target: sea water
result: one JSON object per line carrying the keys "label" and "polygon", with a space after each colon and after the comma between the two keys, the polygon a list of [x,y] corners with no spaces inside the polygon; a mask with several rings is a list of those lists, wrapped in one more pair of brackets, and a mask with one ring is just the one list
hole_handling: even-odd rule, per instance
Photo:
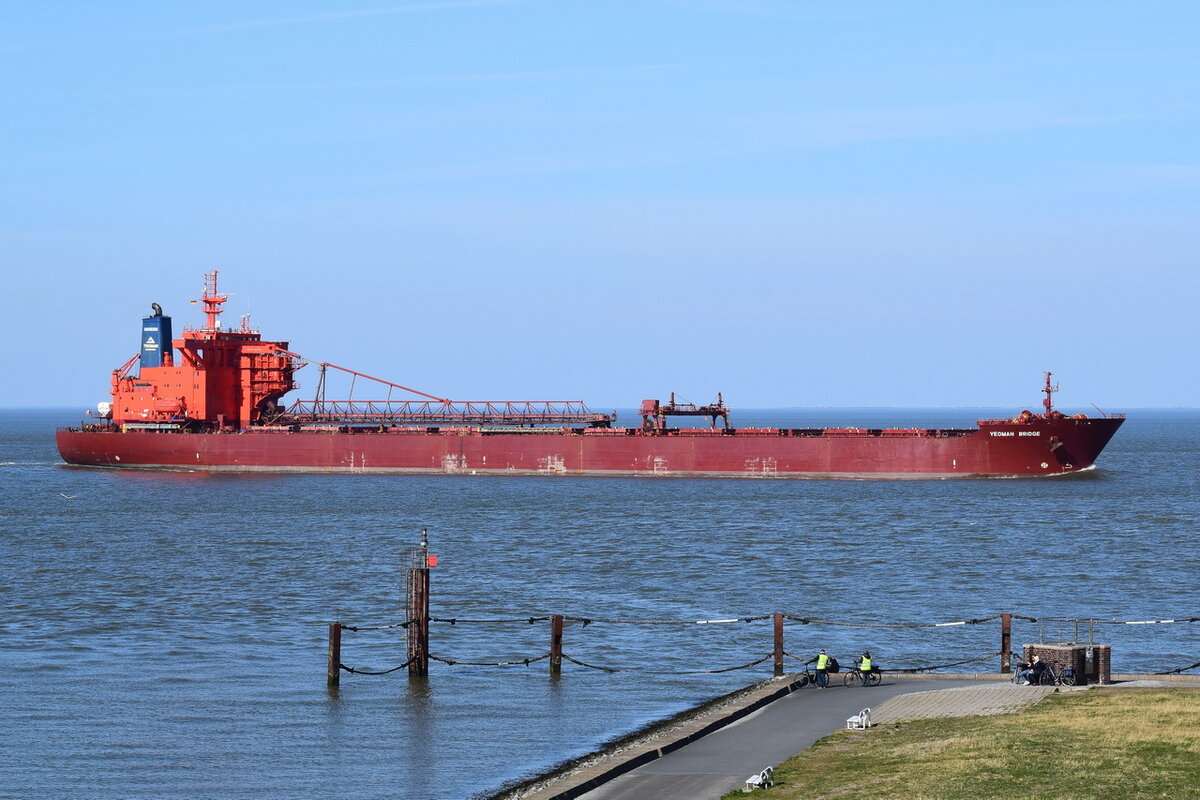
{"label": "sea water", "polygon": [[[771,653],[773,612],[817,621],[789,621],[784,633],[789,666],[825,647],[847,663],[864,648],[886,669],[981,659],[949,670],[998,671],[999,622],[937,627],[904,626],[978,619],[1006,612],[1040,619],[1014,622],[1013,644],[1079,638],[1113,646],[1113,672],[1165,671],[1200,661],[1200,622],[1082,627],[1046,617],[1138,622],[1200,617],[1200,557],[1195,542],[1200,514],[1200,411],[1133,411],[1091,472],[1063,478],[899,481],[254,474],[142,472],[66,467],[53,449],[54,426],[79,423],[75,411],[0,411],[0,680],[0,796],[16,798],[459,798],[484,795],[653,721],[773,674],[770,660],[737,670]],[[440,562],[431,572],[432,615],[458,623],[433,623],[429,649],[444,660],[509,666],[432,663],[427,680],[343,673],[340,690],[325,687],[328,622],[375,627],[401,622],[404,568],[423,527]],[[738,424],[963,427],[1012,410],[844,410],[740,412]],[[345,631],[341,661],[357,670],[382,672],[406,661],[404,631]],[[550,614],[565,614],[564,653],[608,672],[565,661],[560,678],[549,677],[547,654]]]}

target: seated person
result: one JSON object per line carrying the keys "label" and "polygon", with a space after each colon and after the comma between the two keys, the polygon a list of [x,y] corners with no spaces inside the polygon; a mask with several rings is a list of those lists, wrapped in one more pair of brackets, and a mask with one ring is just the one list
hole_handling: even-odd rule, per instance
{"label": "seated person", "polygon": [[1034,656],[1029,670],[1028,685],[1038,685],[1042,674],[1046,668],[1046,664],[1040,660],[1040,656]]}

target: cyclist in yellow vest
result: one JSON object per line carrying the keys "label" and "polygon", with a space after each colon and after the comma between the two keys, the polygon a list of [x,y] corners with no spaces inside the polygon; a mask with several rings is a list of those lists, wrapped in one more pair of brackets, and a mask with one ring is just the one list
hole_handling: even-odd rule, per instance
{"label": "cyclist in yellow vest", "polygon": [[827,670],[829,666],[830,658],[823,648],[816,657],[816,685],[821,688],[826,688],[828,680],[827,675]]}
{"label": "cyclist in yellow vest", "polygon": [[869,651],[864,651],[858,665],[859,669],[862,674],[862,686],[867,687],[869,684],[869,680],[872,670],[872,660]]}

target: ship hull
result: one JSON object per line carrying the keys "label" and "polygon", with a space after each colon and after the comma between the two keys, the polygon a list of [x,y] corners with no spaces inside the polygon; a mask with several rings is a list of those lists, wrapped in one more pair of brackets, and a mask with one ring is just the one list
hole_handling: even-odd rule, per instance
{"label": "ship hull", "polygon": [[1036,419],[1032,422],[986,421],[971,430],[813,430],[771,429],[645,431],[640,429],[494,430],[483,429],[289,430],[254,429],[233,433],[61,429],[56,436],[61,457],[69,464],[107,467],[197,470],[545,475],[595,475],[652,477],[859,478],[875,479],[1056,476],[1089,469],[1124,419]]}

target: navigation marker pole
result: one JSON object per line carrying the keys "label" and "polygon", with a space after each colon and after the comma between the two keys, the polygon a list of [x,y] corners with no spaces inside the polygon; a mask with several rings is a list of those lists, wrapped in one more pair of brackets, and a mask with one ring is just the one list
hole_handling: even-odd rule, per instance
{"label": "navigation marker pole", "polygon": [[423,528],[421,532],[421,546],[409,549],[409,565],[407,577],[407,599],[408,621],[407,635],[409,677],[424,677],[428,675],[429,652],[429,589],[430,583],[429,568],[437,565],[437,557],[428,553],[428,542],[427,529]]}

